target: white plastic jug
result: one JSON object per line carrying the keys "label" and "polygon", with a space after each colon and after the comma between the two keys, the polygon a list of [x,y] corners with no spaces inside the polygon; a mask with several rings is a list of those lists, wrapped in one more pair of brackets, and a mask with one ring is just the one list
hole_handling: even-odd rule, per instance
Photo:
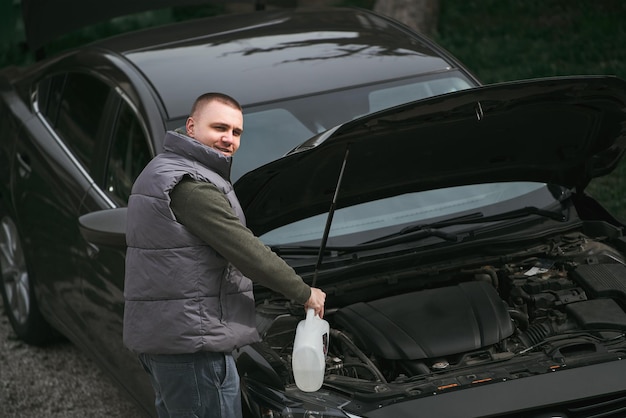
{"label": "white plastic jug", "polygon": [[314,314],[314,309],[308,309],[305,320],[300,321],[296,329],[292,358],[292,366],[295,382],[299,389],[306,392],[313,392],[318,390],[322,385],[324,379],[325,367],[325,359],[328,352],[329,336],[329,325],[327,321]]}

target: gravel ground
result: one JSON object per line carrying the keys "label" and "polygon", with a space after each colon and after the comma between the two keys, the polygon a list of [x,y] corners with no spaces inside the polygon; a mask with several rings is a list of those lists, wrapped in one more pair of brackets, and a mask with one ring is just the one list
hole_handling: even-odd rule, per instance
{"label": "gravel ground", "polygon": [[27,345],[17,339],[4,312],[0,297],[0,417],[7,418],[17,417],[21,418],[32,417],[42,418],[57,417],[141,417],[140,411],[113,385],[111,380],[84,354],[68,341],[45,347],[36,347]]}

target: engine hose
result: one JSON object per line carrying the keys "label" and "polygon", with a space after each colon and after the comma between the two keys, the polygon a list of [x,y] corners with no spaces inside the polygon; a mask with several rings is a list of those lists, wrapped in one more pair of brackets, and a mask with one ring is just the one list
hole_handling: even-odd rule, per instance
{"label": "engine hose", "polygon": [[520,340],[526,347],[531,347],[543,341],[547,337],[554,334],[552,327],[545,323],[539,323],[531,325],[527,328],[526,332],[519,335]]}
{"label": "engine hose", "polygon": [[515,322],[516,323],[518,328],[524,331],[528,330],[529,324],[529,320],[528,315],[516,309],[509,309],[508,311],[510,316]]}
{"label": "engine hose", "polygon": [[343,343],[347,345],[350,350],[361,360],[376,377],[376,381],[383,383],[388,383],[380,371],[374,364],[343,332],[331,328],[330,332],[333,337],[340,339]]}

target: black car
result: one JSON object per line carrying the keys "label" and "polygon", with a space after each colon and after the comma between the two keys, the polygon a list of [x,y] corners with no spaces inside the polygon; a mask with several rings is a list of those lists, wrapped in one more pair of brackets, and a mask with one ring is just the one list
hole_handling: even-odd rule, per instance
{"label": "black car", "polygon": [[216,90],[231,94],[243,103],[245,132],[231,175],[251,229],[307,281],[327,291],[326,317],[331,327],[324,385],[316,392],[303,392],[296,387],[290,365],[295,328],[304,315],[302,307],[256,285],[257,323],[263,342],[235,350],[246,415],[262,417],[476,417],[485,416],[568,417],[604,413],[619,416],[626,402],[626,335],[626,241],[623,224],[583,192],[591,179],[612,171],[626,149],[626,81],[606,76],[566,77],[481,86],[469,71],[433,43],[393,21],[365,10],[336,9],[264,12],[207,19],[143,31],[98,42],[24,69],[8,68],[0,73],[0,180],[0,258],[5,309],[19,338],[38,344],[60,332],[93,356],[148,413],[154,413],[152,390],[134,355],[122,346],[125,206],[132,182],[145,163],[160,150],[164,130],[182,126],[194,98],[202,92]]}

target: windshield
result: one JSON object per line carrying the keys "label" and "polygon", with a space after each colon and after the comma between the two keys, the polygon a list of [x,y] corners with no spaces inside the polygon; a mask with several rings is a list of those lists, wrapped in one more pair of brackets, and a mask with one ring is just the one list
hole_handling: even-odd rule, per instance
{"label": "windshield", "polygon": [[420,99],[470,88],[473,84],[460,73],[455,71],[380,83],[323,93],[313,96],[302,97],[244,108],[244,132],[239,150],[233,160],[231,179],[233,183],[245,173],[280,157],[311,137],[335,126],[367,114]]}
{"label": "windshield", "polygon": [[[334,212],[328,243],[335,246],[354,245],[374,239],[387,234],[404,226],[418,222],[430,222],[477,211],[490,215],[531,205],[543,209],[556,201],[544,183],[523,182],[469,185],[404,194],[339,209]],[[261,240],[268,245],[303,244],[316,245],[322,238],[328,213],[324,213],[289,224],[273,230],[261,236]]]}

